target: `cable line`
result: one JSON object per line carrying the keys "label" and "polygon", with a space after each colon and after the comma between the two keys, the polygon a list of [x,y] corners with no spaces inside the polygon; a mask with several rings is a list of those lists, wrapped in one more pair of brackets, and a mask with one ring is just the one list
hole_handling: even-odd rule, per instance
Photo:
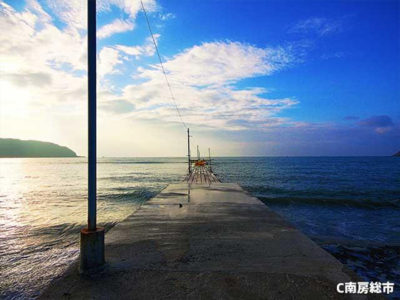
{"label": "cable line", "polygon": [[164,68],[164,67],[159,51],[157,44],[155,40],[153,32],[148,18],[147,13],[144,7],[142,0],[140,0],[142,9],[144,13],[148,27],[149,31],[151,35],[154,46],[160,63],[161,68],[165,78],[170,94],[179,117],[181,122],[185,129],[187,129],[187,127],[185,123],[182,118],[182,116],[176,101],[175,97],[168,79],[167,74]]}

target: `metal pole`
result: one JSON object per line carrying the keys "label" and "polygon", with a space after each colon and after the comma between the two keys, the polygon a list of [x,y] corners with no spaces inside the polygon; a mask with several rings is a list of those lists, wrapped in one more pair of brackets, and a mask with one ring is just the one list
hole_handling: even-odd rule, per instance
{"label": "metal pole", "polygon": [[188,127],[187,131],[188,139],[188,172],[190,176],[191,170],[191,164],[190,149],[190,132]]}
{"label": "metal pole", "polygon": [[96,220],[96,0],[87,0],[88,8],[88,227],[81,230],[80,255],[80,263],[79,268],[81,273],[83,273],[95,271],[105,263],[104,228],[97,227]]}
{"label": "metal pole", "polygon": [[210,148],[208,148],[209,158],[209,168],[211,172],[212,170],[211,161]]}
{"label": "metal pole", "polygon": [[200,159],[200,154],[199,147],[197,144],[197,155],[199,161]]}
{"label": "metal pole", "polygon": [[96,96],[96,0],[88,0],[88,229],[92,231],[96,229],[96,164]]}

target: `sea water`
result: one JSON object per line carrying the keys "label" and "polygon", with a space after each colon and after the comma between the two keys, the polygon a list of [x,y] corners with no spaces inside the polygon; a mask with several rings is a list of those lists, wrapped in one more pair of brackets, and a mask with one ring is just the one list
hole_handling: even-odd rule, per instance
{"label": "sea water", "polygon": [[394,297],[400,297],[400,157],[255,157],[251,158],[220,158],[215,164],[215,171],[223,181],[238,182],[242,187],[261,200],[274,211],[278,213],[359,275],[364,281],[394,282],[396,285]]}
{"label": "sea water", "polygon": [[[366,281],[390,281],[400,284],[400,158],[393,157],[239,157],[235,158],[215,158],[212,165],[214,171],[221,180],[227,182],[237,182],[250,193],[257,197],[356,272]],[[0,298],[12,299],[25,298],[35,298],[55,277],[60,276],[79,255],[79,230],[85,225],[87,216],[87,160],[82,158],[14,158],[0,160]],[[155,195],[168,184],[182,181],[187,171],[186,158],[99,158],[98,163],[98,222],[108,229],[135,211],[142,203]]]}

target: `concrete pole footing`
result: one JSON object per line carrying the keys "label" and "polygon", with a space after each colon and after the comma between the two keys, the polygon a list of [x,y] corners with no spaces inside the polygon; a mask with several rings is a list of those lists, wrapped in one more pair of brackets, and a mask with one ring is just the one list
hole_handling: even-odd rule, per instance
{"label": "concrete pole footing", "polygon": [[80,264],[79,269],[80,273],[87,273],[93,270],[93,271],[104,265],[105,261],[104,248],[104,228],[99,227],[95,230],[89,230],[86,228],[81,229],[80,254]]}

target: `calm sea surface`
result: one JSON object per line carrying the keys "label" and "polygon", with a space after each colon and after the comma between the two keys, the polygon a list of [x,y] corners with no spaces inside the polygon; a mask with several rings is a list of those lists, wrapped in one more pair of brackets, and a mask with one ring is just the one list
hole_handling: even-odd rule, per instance
{"label": "calm sea surface", "polygon": [[[263,201],[272,209],[286,218],[311,238],[368,281],[392,281],[400,285],[400,157],[355,157],[342,158],[312,157],[285,158],[270,157],[242,158],[216,158],[213,164],[214,170],[222,181],[235,182]],[[86,221],[87,200],[86,158],[26,159],[0,159],[0,299],[34,298],[56,276],[61,274],[78,255],[79,231]],[[168,184],[181,181],[187,169],[185,158],[101,158],[98,163],[98,217],[101,224],[109,228],[133,212],[145,201],[155,195]]]}

